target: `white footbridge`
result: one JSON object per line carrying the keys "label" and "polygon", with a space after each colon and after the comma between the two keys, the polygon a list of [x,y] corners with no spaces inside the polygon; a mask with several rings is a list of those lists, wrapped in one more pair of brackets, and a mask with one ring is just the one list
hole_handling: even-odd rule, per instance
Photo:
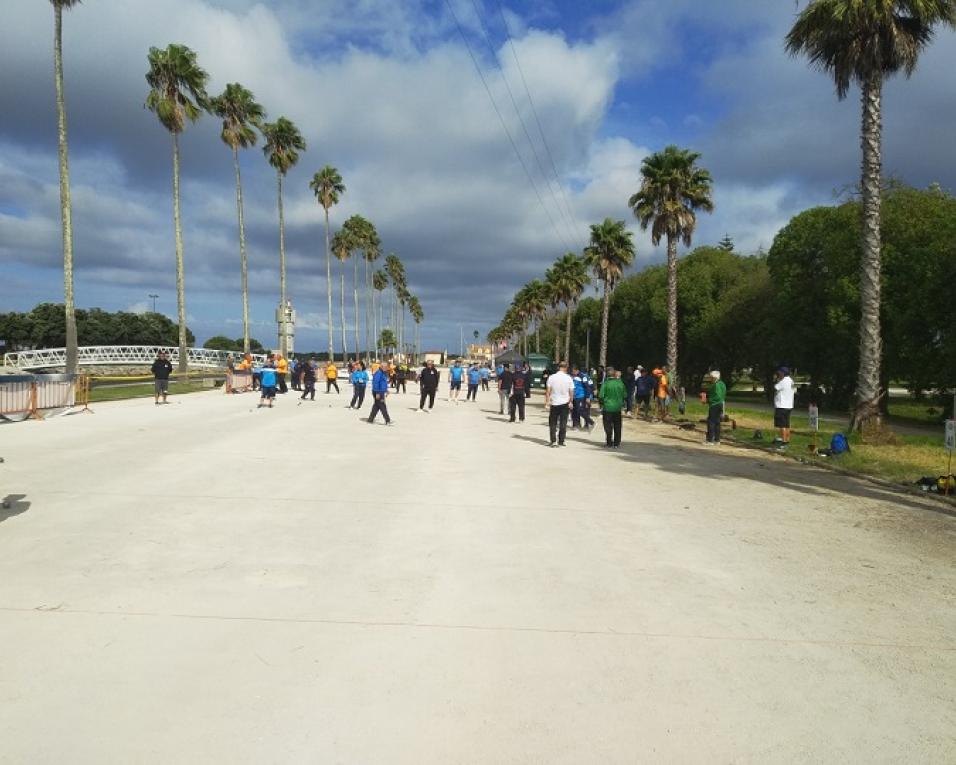
{"label": "white footbridge", "polygon": [[[118,346],[87,346],[78,348],[78,363],[80,367],[117,366],[150,366],[160,351],[165,351],[174,367],[179,363],[179,348],[170,346],[144,346],[122,345]],[[65,368],[66,348],[47,348],[6,353],[3,357],[3,366],[26,371],[44,369]],[[199,348],[187,348],[187,367],[201,369],[225,369],[230,356],[238,363],[243,354],[239,352],[222,351]],[[251,354],[255,363],[265,363],[265,354]]]}

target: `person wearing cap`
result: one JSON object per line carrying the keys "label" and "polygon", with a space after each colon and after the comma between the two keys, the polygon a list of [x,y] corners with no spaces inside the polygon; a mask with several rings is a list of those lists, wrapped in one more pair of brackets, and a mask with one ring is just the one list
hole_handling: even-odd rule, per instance
{"label": "person wearing cap", "polygon": [[791,432],[790,424],[792,410],[794,406],[794,384],[788,367],[782,366],[776,372],[774,403],[774,425],[778,430],[778,436],[774,442],[783,450],[789,445]]}
{"label": "person wearing cap", "polygon": [[606,448],[620,448],[622,435],[622,410],[625,406],[627,395],[627,388],[621,379],[621,373],[612,367],[608,367],[605,382],[601,385],[598,395],[601,405],[603,425],[606,436]]}
{"label": "person wearing cap", "polygon": [[568,367],[567,362],[561,361],[558,366],[558,371],[548,377],[546,393],[546,406],[549,411],[549,423],[550,447],[565,446],[569,408],[574,396],[574,383],[571,377],[567,372]]}
{"label": "person wearing cap", "polygon": [[709,407],[708,411],[706,443],[712,445],[719,445],[721,438],[721,426],[726,398],[726,385],[721,379],[721,372],[716,369],[710,372],[712,383],[707,395]]}

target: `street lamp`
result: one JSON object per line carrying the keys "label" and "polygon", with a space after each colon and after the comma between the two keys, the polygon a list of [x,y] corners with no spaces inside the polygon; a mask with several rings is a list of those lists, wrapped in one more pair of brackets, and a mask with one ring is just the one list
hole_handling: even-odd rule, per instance
{"label": "street lamp", "polygon": [[148,298],[152,299],[152,312],[155,313],[156,311],[156,299],[159,297],[158,294],[154,294],[150,293],[149,295],[148,293]]}

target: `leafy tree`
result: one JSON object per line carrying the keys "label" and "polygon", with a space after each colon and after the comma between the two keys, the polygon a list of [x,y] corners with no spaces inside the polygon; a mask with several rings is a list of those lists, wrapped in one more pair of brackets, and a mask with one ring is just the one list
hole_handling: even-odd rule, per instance
{"label": "leafy tree", "polygon": [[862,151],[863,255],[860,266],[860,294],[861,312],[856,402],[850,426],[858,430],[871,423],[880,426],[882,342],[881,325],[881,176],[882,154],[882,89],[885,80],[902,71],[908,77],[915,71],[920,55],[933,39],[935,28],[941,24],[956,26],[956,0],[813,0],[802,12],[787,36],[786,47],[791,55],[806,55],[812,64],[832,76],[840,101],[847,97],[852,83],[858,83],[862,90]]}
{"label": "leafy tree", "polygon": [[390,351],[394,353],[398,344],[397,339],[391,328],[384,328],[381,332],[378,341],[378,345],[386,354]]}
{"label": "leafy tree", "polygon": [[[388,286],[389,282],[387,273],[382,269],[375,271],[372,277],[373,290],[373,333],[376,339],[379,337],[378,325],[379,309],[381,305],[382,293]],[[379,356],[378,346],[374,355]],[[378,306],[376,306],[376,293],[378,296]]]}
{"label": "leafy tree", "polygon": [[243,346],[245,341],[244,338],[240,338],[240,342],[237,342],[227,337],[221,335],[217,335],[210,338],[203,344],[203,348],[212,350],[229,351],[240,351],[244,350]]}
{"label": "leafy tree", "polygon": [[641,170],[642,180],[641,189],[631,196],[628,203],[644,230],[651,229],[652,242],[656,247],[664,237],[667,241],[668,289],[668,340],[667,365],[673,381],[678,380],[678,330],[677,245],[679,240],[690,248],[696,225],[696,214],[699,209],[710,213],[714,208],[712,197],[712,180],[709,172],[696,165],[701,155],[672,145],[644,159]]}
{"label": "leafy tree", "polygon": [[[285,252],[285,234],[283,204],[283,178],[298,161],[300,152],[306,150],[306,143],[297,127],[285,117],[279,117],[276,122],[263,124],[262,131],[266,141],[263,151],[270,165],[277,170],[277,189],[279,228],[280,284],[280,309],[284,312],[287,302]],[[288,355],[287,340],[283,317],[279,351],[284,356]],[[284,317],[284,313],[279,314]]]}
{"label": "leafy tree", "polygon": [[51,0],[54,10],[54,66],[57,114],[60,196],[64,266],[64,297],[66,333],[66,359],[65,372],[72,374],[77,372],[78,343],[74,299],[72,210],[68,155],[68,145],[62,48],[62,11],[76,6],[81,0]]}
{"label": "leafy tree", "polygon": [[232,150],[236,187],[241,276],[243,326],[243,339],[242,348],[244,352],[249,352],[249,317],[248,268],[245,235],[242,189],[239,156],[239,149],[253,147],[256,143],[258,138],[255,128],[260,128],[266,115],[263,107],[257,102],[251,92],[238,83],[232,83],[227,85],[223,93],[211,100],[211,110],[223,120],[221,139]]}
{"label": "leafy tree", "polygon": [[591,225],[590,244],[585,248],[584,256],[588,265],[603,284],[603,305],[599,362],[602,367],[606,365],[610,296],[616,284],[623,275],[623,270],[633,262],[635,254],[631,233],[626,229],[624,221],[615,221],[607,217],[604,222]]}
{"label": "leafy tree", "polygon": [[187,366],[186,348],[187,344],[183,250],[180,204],[180,163],[179,134],[185,129],[187,122],[196,122],[208,105],[208,98],[205,90],[209,75],[199,65],[195,53],[186,46],[171,43],[166,49],[150,48],[148,56],[149,70],[145,78],[150,88],[145,106],[155,113],[161,123],[173,137],[173,197],[177,284],[177,299],[179,328],[179,370],[185,373]]}
{"label": "leafy tree", "polygon": [[725,234],[718,244],[718,248],[724,251],[729,252],[734,252],[735,248],[733,238],[729,234]]}
{"label": "leafy tree", "polygon": [[[340,197],[346,190],[343,180],[336,168],[327,165],[315,174],[310,182],[310,188],[313,192],[317,201],[324,211],[325,223],[327,286],[329,353],[331,359],[333,352],[332,284],[331,277],[331,253],[329,221],[329,209],[339,201]],[[342,280],[342,340],[343,355],[347,354],[345,337],[344,294],[344,274]]]}

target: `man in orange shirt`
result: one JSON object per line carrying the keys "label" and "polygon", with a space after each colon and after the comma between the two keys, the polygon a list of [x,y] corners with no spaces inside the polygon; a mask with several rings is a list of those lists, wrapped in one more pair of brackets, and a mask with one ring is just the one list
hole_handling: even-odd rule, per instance
{"label": "man in orange shirt", "polygon": [[338,395],[340,392],[337,382],[338,374],[338,370],[333,359],[328,362],[325,372],[326,374],[326,383],[327,387],[326,391],[327,395],[331,392],[331,388],[334,387]]}
{"label": "man in orange shirt", "polygon": [[277,353],[276,365],[277,383],[278,393],[283,394],[287,393],[286,379],[288,371],[288,361],[282,355]]}

